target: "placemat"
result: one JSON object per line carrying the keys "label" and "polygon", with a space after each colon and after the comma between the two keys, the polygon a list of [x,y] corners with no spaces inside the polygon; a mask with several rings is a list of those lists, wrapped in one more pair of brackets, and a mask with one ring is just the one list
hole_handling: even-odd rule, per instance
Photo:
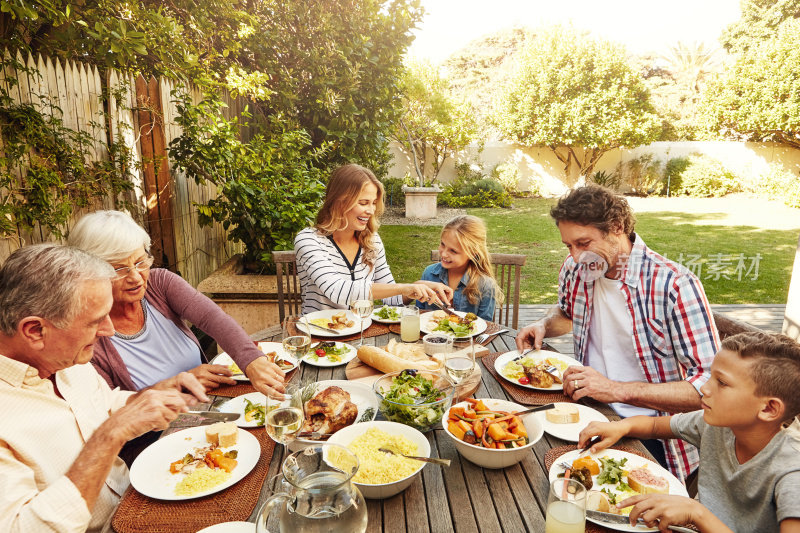
{"label": "placemat", "polygon": [[[223,385],[206,393],[219,396],[233,397],[254,392],[258,392],[249,381],[245,382],[239,382],[235,385]],[[285,375],[285,382],[291,379],[295,372],[298,372],[299,366]]]}
{"label": "placemat", "polygon": [[[363,337],[368,338],[388,334],[390,330],[389,326],[379,323],[373,321],[371,325],[363,332]],[[338,337],[320,337],[312,335],[312,342],[333,340],[332,341],[344,342],[361,339],[360,333],[356,333],[356,334]],[[292,333],[299,333],[296,329]]]}
{"label": "placemat", "polygon": [[[500,330],[503,327],[493,322],[487,322],[487,329],[482,333],[487,334],[491,334]],[[390,324],[388,327],[389,331],[398,335],[402,334],[401,333],[400,324]],[[420,339],[424,335],[421,331]],[[495,339],[488,339],[489,342]],[[488,342],[483,343],[484,347]]]}
{"label": "placemat", "polygon": [[482,358],[481,361],[486,368],[498,382],[505,391],[518,403],[525,405],[542,405],[553,402],[575,402],[567,396],[561,391],[553,391],[551,392],[525,388],[514,384],[508,381],[497,373],[494,365],[495,361],[502,353],[493,353]]}
{"label": "placemat", "polygon": [[263,428],[249,430],[259,441],[261,448],[261,457],[252,471],[239,482],[220,492],[193,500],[167,501],[153,499],[142,495],[131,486],[126,492],[112,520],[112,526],[117,533],[192,533],[214,524],[230,521],[246,521],[252,513],[258,501],[260,493],[268,471],[275,444],[268,436]]}

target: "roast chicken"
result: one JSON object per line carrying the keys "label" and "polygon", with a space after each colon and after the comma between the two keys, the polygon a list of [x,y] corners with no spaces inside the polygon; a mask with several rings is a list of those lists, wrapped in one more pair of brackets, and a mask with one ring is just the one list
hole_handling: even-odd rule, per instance
{"label": "roast chicken", "polygon": [[350,399],[350,394],[337,386],[331,386],[319,393],[305,404],[305,422],[301,432],[308,432],[333,433],[355,422],[358,412],[358,408]]}

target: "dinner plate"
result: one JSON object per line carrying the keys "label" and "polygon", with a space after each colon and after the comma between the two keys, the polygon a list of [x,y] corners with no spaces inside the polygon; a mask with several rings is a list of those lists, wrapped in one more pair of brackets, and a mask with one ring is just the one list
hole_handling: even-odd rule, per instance
{"label": "dinner plate", "polygon": [[[258,346],[261,351],[266,354],[275,352],[278,358],[292,365],[290,369],[289,367],[282,369],[286,374],[299,366],[299,361],[291,355],[286,353],[281,343],[273,342],[259,342]],[[231,368],[234,362],[228,353],[224,352],[216,356],[210,363],[213,364],[218,364],[229,367],[235,373],[231,377],[237,381],[249,381],[244,372],[235,372],[234,368],[238,367]]]}
{"label": "dinner plate", "polygon": [[[298,321],[298,327],[304,331],[310,330],[310,334],[315,337],[338,337],[360,333],[361,329],[361,319],[348,310],[338,309],[328,309],[313,312],[303,316],[303,319],[309,320],[322,318],[329,319],[334,315],[339,313],[346,312],[348,320],[352,320],[355,324],[351,327],[342,329],[335,333],[309,325],[307,329],[305,325],[302,321]],[[363,329],[365,330],[372,324],[372,319],[368,317],[363,319]]]}
{"label": "dinner plate", "polygon": [[130,469],[130,481],[132,486],[143,495],[160,500],[184,500],[196,498],[219,492],[243,479],[255,466],[261,454],[261,448],[257,438],[244,429],[239,431],[237,444],[224,450],[238,450],[237,463],[228,480],[207,490],[189,496],[175,495],[174,488],[185,476],[181,474],[171,474],[169,470],[170,464],[180,459],[195,448],[208,446],[205,436],[206,425],[182,430],[160,439],[149,446],[136,458]]}
{"label": "dinner plate", "polygon": [[235,422],[240,428],[249,428],[262,426],[264,424],[255,420],[245,421],[245,412],[246,400],[264,406],[266,401],[264,393],[254,392],[235,397],[231,399],[219,406],[218,411],[225,413],[236,413],[241,415]]}
{"label": "dinner plate", "polygon": [[555,405],[575,406],[578,408],[579,416],[579,421],[574,423],[559,424],[551,422],[546,418],[546,412],[537,412],[535,415],[543,427],[544,431],[553,436],[561,439],[574,442],[578,441],[579,434],[589,423],[594,421],[603,422],[608,422],[608,418],[598,411],[588,406],[580,404],[562,402]]}
{"label": "dinner plate", "polygon": [[[437,311],[431,311],[422,314],[420,317],[420,329],[424,334],[432,333],[435,327],[437,327],[437,323],[433,321],[433,314]],[[488,325],[484,319],[477,317],[472,326],[472,331],[470,336],[474,336],[482,333],[487,329]],[[466,312],[456,311],[455,314],[462,317],[466,315]],[[458,338],[466,338],[469,336],[465,335],[462,337],[455,337]]]}
{"label": "dinner plate", "polygon": [[374,309],[374,310],[371,316],[371,319],[376,322],[388,324],[398,324],[401,322],[400,318],[396,319],[388,319],[382,318],[376,314],[384,307],[388,307],[395,310],[402,316],[403,307],[395,306],[383,306],[383,305]]}
{"label": "dinner plate", "polygon": [[[645,467],[655,475],[666,478],[669,484],[669,494],[689,497],[685,487],[674,475],[655,462],[631,453],[609,448],[594,454],[581,454],[579,450],[574,450],[559,457],[555,460],[549,471],[549,478],[551,482],[556,479],[558,474],[563,472],[564,468],[559,465],[563,462],[572,463],[577,457],[588,455],[599,462],[599,458],[609,457],[616,460],[627,458],[627,462],[623,469],[628,470],[639,467]],[[620,531],[632,532],[653,531],[658,531],[658,528],[648,528],[643,525],[632,527],[628,524],[617,524],[600,521],[587,516],[587,520],[606,527]],[[592,490],[599,490],[604,488],[616,493],[616,486],[612,484],[597,485],[597,475],[591,477],[594,484]]]}
{"label": "dinner plate", "polygon": [[226,522],[213,525],[198,531],[197,533],[255,533],[256,529],[255,523],[239,521],[233,522]]}
{"label": "dinner plate", "polygon": [[[304,403],[320,392],[331,386],[337,386],[349,393],[352,401],[359,410],[354,423],[356,423],[374,420],[378,413],[378,402],[375,394],[370,386],[363,383],[345,380],[325,380],[309,384],[303,394],[303,399]],[[298,438],[288,446],[293,451],[320,442],[305,438]]]}
{"label": "dinner plate", "polygon": [[324,367],[333,367],[342,365],[348,363],[356,357],[358,349],[348,344],[340,342],[335,342],[337,348],[346,347],[348,351],[342,354],[340,361],[330,361],[328,356],[323,357],[319,357],[315,361],[311,354],[313,353],[318,343],[313,343],[307,354],[301,359],[305,363],[313,366]]}
{"label": "dinner plate", "polygon": [[[503,374],[503,368],[520,354],[515,350],[503,354],[496,359],[494,365],[497,372],[502,378],[516,385],[527,388],[536,390],[553,391],[563,391],[563,385],[559,383],[555,383],[548,388],[536,387],[531,385],[521,384],[517,379],[509,378]],[[539,354],[543,360],[545,358],[554,359],[560,361],[568,366],[582,366],[573,358],[558,353],[553,351],[543,350]],[[537,356],[536,352],[532,352],[528,355]]]}

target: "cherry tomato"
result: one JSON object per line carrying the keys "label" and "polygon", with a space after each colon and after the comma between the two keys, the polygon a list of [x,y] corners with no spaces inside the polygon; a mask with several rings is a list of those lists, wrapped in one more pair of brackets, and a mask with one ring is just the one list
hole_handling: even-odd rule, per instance
{"label": "cherry tomato", "polygon": [[319,348],[315,350],[315,354],[319,357],[325,357],[327,354],[328,353],[324,350],[325,349]]}
{"label": "cherry tomato", "polygon": [[519,383],[526,385],[530,384],[530,381],[528,377],[526,376],[522,376],[522,377],[518,379]]}

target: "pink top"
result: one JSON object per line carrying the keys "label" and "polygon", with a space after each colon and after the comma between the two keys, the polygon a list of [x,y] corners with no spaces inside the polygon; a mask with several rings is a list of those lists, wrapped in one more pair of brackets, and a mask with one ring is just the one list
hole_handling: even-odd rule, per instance
{"label": "pink top", "polygon": [[[215,339],[221,348],[228,353],[240,368],[244,370],[256,358],[264,355],[237,322],[210,299],[195,289],[181,277],[165,269],[152,269],[148,281],[145,298],[150,305],[170,320],[199,347],[199,342],[184,321],[188,321]],[[95,345],[92,363],[98,372],[108,383],[111,387],[119,387],[123,390],[137,390],[121,356],[112,343],[110,337],[101,337]]]}

